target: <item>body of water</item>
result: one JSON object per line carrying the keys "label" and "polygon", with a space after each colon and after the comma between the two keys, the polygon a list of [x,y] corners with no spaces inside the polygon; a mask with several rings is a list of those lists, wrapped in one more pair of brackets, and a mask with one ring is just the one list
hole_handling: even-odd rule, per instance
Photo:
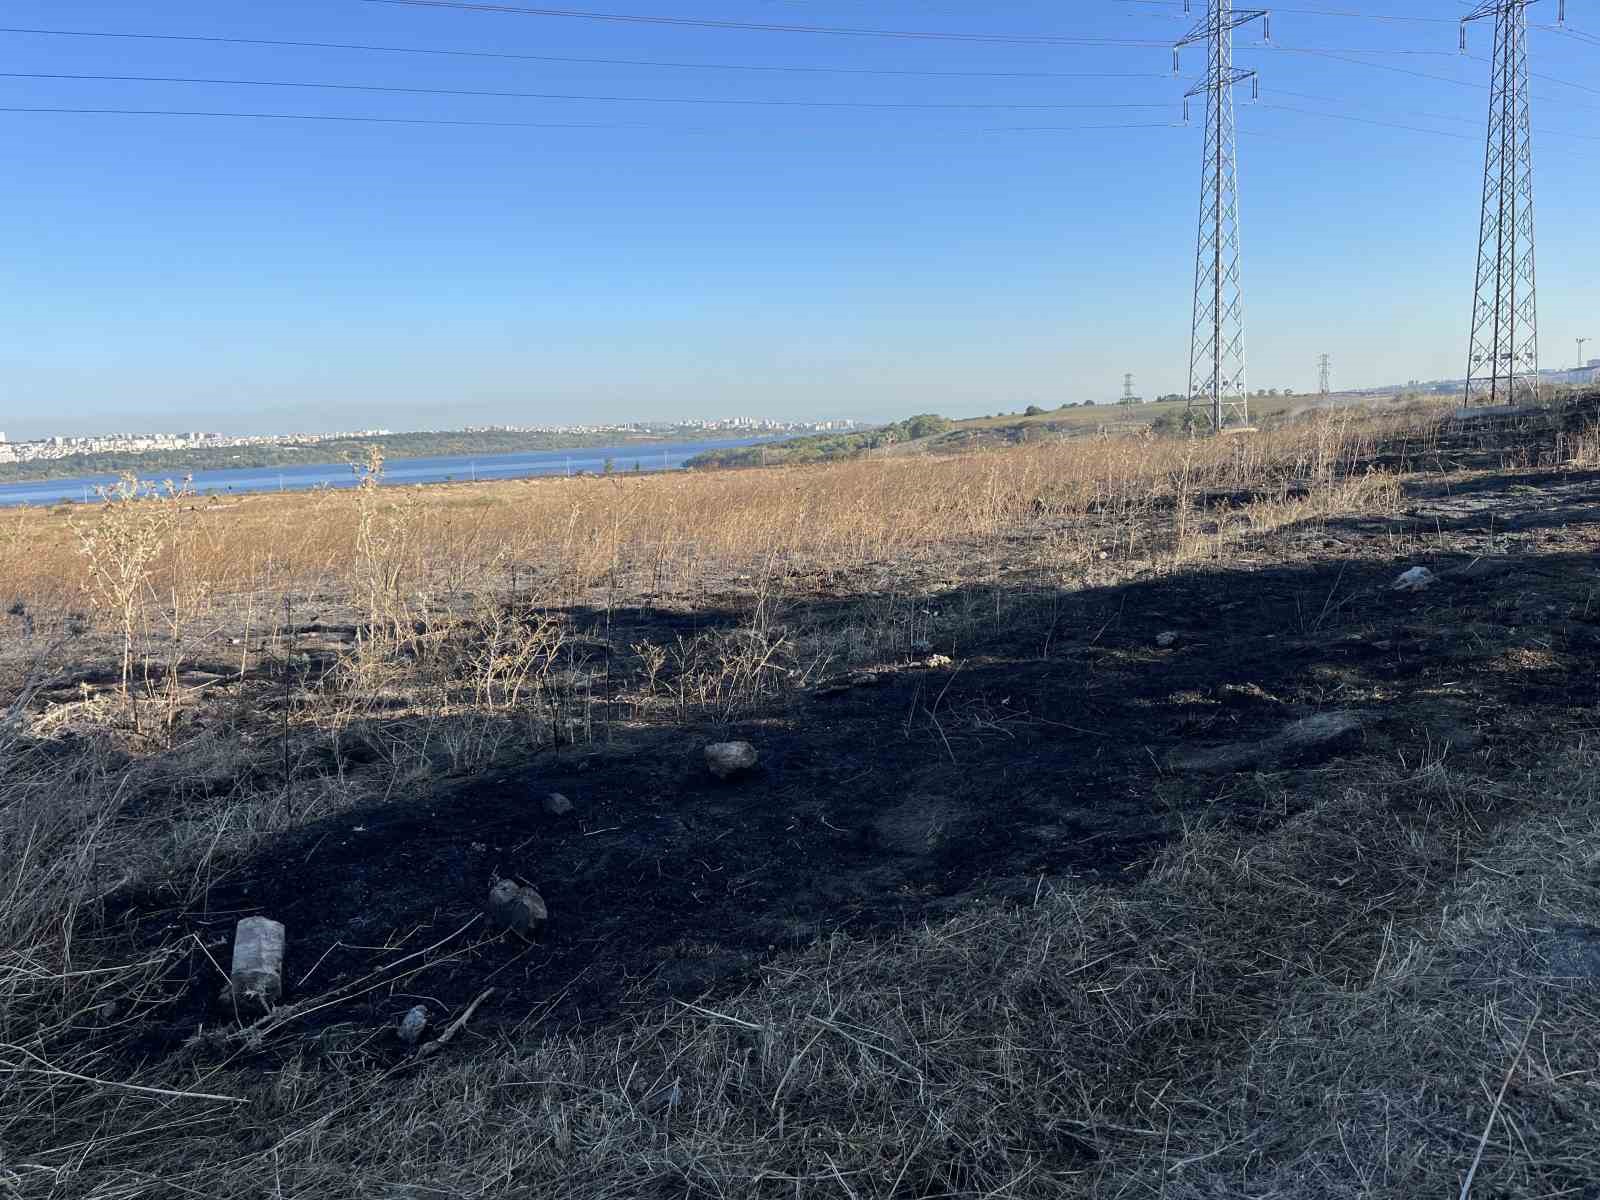
{"label": "body of water", "polygon": [[[617,474],[680,469],[689,458],[711,449],[746,446],[773,439],[742,439],[698,442],[631,443],[614,446],[495,455],[393,459],[385,462],[385,484],[411,484],[602,473],[608,458]],[[356,482],[348,463],[197,471],[190,484],[196,495],[308,490],[320,487],[349,488]],[[98,500],[97,489],[117,482],[113,474],[89,477],[0,483],[0,506],[39,505]],[[154,472],[140,477],[166,479],[172,472]]]}

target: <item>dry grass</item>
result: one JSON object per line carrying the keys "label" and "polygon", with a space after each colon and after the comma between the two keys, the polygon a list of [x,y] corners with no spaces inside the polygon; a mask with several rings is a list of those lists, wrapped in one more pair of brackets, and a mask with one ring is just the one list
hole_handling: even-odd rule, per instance
{"label": "dry grass", "polygon": [[[1018,911],[985,909],[879,942],[835,937],[771,968],[760,985],[711,1009],[681,1006],[581,1038],[498,1046],[490,1055],[388,1071],[359,1070],[361,1034],[332,1032],[270,1077],[206,1055],[134,1076],[141,1093],[96,1084],[93,1054],[53,1061],[50,1029],[5,1029],[6,1041],[41,1049],[4,1055],[13,1074],[1,1137],[13,1186],[23,1195],[273,1197],[945,1197],[1406,1197],[1456,1195],[1487,1124],[1475,1195],[1588,1196],[1599,1162],[1600,1029],[1592,980],[1562,974],[1561,931],[1593,917],[1594,755],[1561,757],[1515,797],[1437,761],[1411,773],[1367,771],[1264,838],[1200,825],[1128,893],[1067,886]],[[138,968],[100,977],[91,963],[12,953],[3,979],[13,1002],[35,1013],[47,985],[57,1021],[91,1022],[99,993],[122,999]],[[73,857],[59,900],[80,893],[92,851]],[[94,845],[89,829],[62,830],[63,844]],[[39,930],[7,930],[17,948],[38,943]],[[1513,1082],[1497,1109],[1493,1097],[1508,1071]],[[163,1097],[160,1090],[244,1101]]]}
{"label": "dry grass", "polygon": [[[935,460],[866,460],[827,466],[647,477],[538,480],[422,488],[371,490],[188,501],[195,547],[180,569],[184,582],[201,583],[217,598],[360,590],[366,605],[443,605],[479,589],[514,585],[547,604],[563,604],[696,594],[740,571],[819,569],[911,558],[932,546],[990,540],[1043,517],[1080,517],[1085,511],[1128,520],[1217,488],[1283,500],[1291,484],[1325,485],[1350,475],[1378,443],[1405,429],[1430,428],[1431,418],[1412,413],[1374,417],[1342,409],[1263,435],[1210,440],[1074,439]],[[81,580],[77,540],[61,516],[43,511],[8,515],[0,547],[9,596],[42,607]],[[149,563],[149,589],[157,597],[170,593],[180,567],[169,552]]]}
{"label": "dry grass", "polygon": [[[19,605],[8,667],[19,690],[89,654],[118,654],[132,628],[131,723],[119,696],[100,694],[0,729],[0,1195],[107,1199],[364,1197],[739,1198],[1123,1197],[1157,1199],[1454,1195],[1479,1150],[1474,1196],[1591,1196],[1600,1170],[1600,1031],[1593,982],[1561,974],[1572,925],[1594,925],[1594,754],[1576,749],[1525,780],[1476,780],[1441,760],[1404,773],[1359,762],[1268,836],[1202,821],[1130,890],[1062,886],[1023,910],[981,909],[879,941],[835,937],[770,966],[759,984],[711,1009],[678,1007],[573,1038],[528,1038],[422,1068],[377,1066],[363,1048],[370,1032],[337,1026],[301,1045],[281,1023],[206,1034],[184,1056],[139,1066],[137,1032],[160,1008],[166,950],[130,957],[104,899],[129,881],[191,904],[229,864],[297,825],[538,744],[596,736],[595,714],[622,699],[629,720],[727,719],[831,670],[1016,617],[997,608],[927,613],[919,589],[1004,577],[1055,590],[1226,555],[1249,534],[1308,518],[1393,509],[1395,479],[1360,469],[1375,445],[1407,430],[1420,451],[1437,428],[1414,413],[1378,419],[1343,412],[1252,439],[1073,441],[956,458],[629,480],[575,480],[176,503],[152,553],[136,557],[133,622],[117,600],[94,615],[111,640],[68,615],[84,601],[81,538],[50,513],[5,517],[0,556]],[[584,628],[638,605],[738,608],[734,627],[634,649],[626,693],[606,692],[580,650]],[[248,683],[239,712],[210,713],[183,663],[222,658]],[[309,658],[296,626],[346,617],[359,635],[330,659]],[[849,616],[806,625],[788,600],[839,586],[855,593]],[[90,534],[152,513],[130,498],[79,519]],[[264,1045],[290,1060],[269,1074],[247,1062]]]}

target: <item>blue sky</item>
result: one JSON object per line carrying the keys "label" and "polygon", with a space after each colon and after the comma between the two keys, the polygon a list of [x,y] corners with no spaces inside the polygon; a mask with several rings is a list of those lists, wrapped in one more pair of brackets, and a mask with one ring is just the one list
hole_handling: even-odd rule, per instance
{"label": "blue sky", "polygon": [[[0,33],[6,73],[153,76],[620,97],[594,100],[413,94],[211,84],[0,77],[0,107],[148,109],[514,123],[511,127],[0,111],[10,168],[0,202],[6,286],[0,305],[0,425],[12,438],[110,429],[198,427],[238,431],[742,414],[888,417],[932,410],[961,416],[1119,394],[1125,370],[1147,395],[1184,388],[1202,131],[1180,127],[1182,91],[1166,48],[1191,22],[1174,2],[1000,0],[984,6],[902,0],[599,0],[588,10],[770,24],[1019,35],[1019,42],[862,37],[463,11],[354,0],[167,0],[10,0],[3,22],[21,28],[343,43],[545,56],[519,59]],[[1242,34],[1236,59],[1261,71],[1262,104],[1240,104],[1247,340],[1251,386],[1314,388],[1316,355],[1332,354],[1336,386],[1461,374],[1468,327],[1491,29],[1474,27],[1469,58],[1455,54],[1461,0],[1307,0],[1274,13],[1272,49]],[[1534,30],[1535,110],[1543,363],[1570,363],[1577,335],[1600,335],[1600,250],[1593,235],[1600,42]],[[1600,32],[1577,4],[1577,28]]]}

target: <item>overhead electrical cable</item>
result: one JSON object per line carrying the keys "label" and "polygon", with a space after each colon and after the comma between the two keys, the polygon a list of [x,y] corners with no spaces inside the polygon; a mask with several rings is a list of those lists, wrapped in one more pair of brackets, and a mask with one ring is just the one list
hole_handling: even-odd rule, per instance
{"label": "overhead electrical cable", "polygon": [[[1270,11],[1275,15],[1282,13],[1287,14],[1359,19],[1397,23],[1458,24],[1458,18],[1372,13],[1353,10],[1326,9],[1297,7],[1283,7],[1273,4]],[[1116,0],[1120,3],[1179,9],[1185,8],[1181,0]]]}
{"label": "overhead electrical cable", "polygon": [[[628,122],[539,122],[468,119],[380,117],[373,116],[206,110],[143,109],[108,107],[29,106],[0,105],[0,114],[35,114],[234,119],[257,121],[320,122],[362,124],[564,130],[651,130],[659,132],[717,132],[712,130]],[[1062,130],[1124,130],[1180,127],[1172,123],[1100,123],[1055,127]],[[986,133],[992,130],[980,129],[966,132]],[[951,136],[945,131],[940,138]]]}
{"label": "overhead electrical cable", "polygon": [[761,23],[663,15],[610,13],[594,11],[479,3],[468,0],[357,0],[362,3],[465,11],[482,13],[561,18],[606,22],[758,32],[937,41],[1065,46],[1103,45],[1142,48],[1166,48],[1169,43],[1156,39],[1099,38],[1036,34],[1001,34],[859,28],[780,23]]}
{"label": "overhead electrical cable", "polygon": [[841,67],[631,59],[562,56],[449,48],[393,46],[377,44],[108,31],[68,30],[25,27],[0,27],[0,34],[90,39],[109,39],[326,50],[566,64],[622,66],[690,70],[761,72],[899,77],[1010,78],[1168,78],[1167,72],[970,71]]}
{"label": "overhead electrical cable", "polygon": [[131,82],[188,85],[304,89],[411,95],[553,100],[567,102],[603,102],[652,104],[907,110],[1124,109],[1166,108],[1165,103],[1077,102],[1016,103],[1012,102],[889,102],[710,97],[675,97],[539,92],[355,84],[334,82],[104,74],[80,74],[23,72],[0,72],[0,78],[81,82]]}

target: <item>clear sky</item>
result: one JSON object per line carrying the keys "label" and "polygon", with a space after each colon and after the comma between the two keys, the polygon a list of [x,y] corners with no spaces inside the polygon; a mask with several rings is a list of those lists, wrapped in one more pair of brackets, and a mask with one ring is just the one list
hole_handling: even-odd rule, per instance
{"label": "clear sky", "polygon": [[[164,0],[10,0],[0,21],[21,28],[353,44],[542,57],[490,57],[4,32],[0,106],[410,119],[430,124],[0,111],[8,168],[0,205],[5,283],[0,336],[0,428],[12,437],[181,426],[238,431],[726,415],[891,417],[929,409],[959,416],[1118,395],[1125,370],[1145,395],[1185,388],[1202,129],[1184,126],[1168,46],[1195,18],[1160,0],[594,0],[585,11],[706,20],[709,24],[580,19],[351,0]],[[1469,316],[1492,28],[1474,26],[1469,58],[1455,53],[1463,0],[1305,0],[1273,12],[1273,49],[1241,34],[1237,62],[1261,70],[1261,104],[1239,94],[1247,343],[1251,386],[1312,389],[1317,354],[1332,354],[1336,387],[1462,374]],[[1570,364],[1578,335],[1600,336],[1600,251],[1592,215],[1600,184],[1600,17],[1576,2],[1573,32],[1534,30],[1536,158],[1543,365]],[[17,74],[150,76],[542,94],[473,96],[213,83],[21,78]],[[715,22],[1006,35],[1016,40],[880,37],[719,27]],[[1554,22],[1554,0],[1532,19]]]}

